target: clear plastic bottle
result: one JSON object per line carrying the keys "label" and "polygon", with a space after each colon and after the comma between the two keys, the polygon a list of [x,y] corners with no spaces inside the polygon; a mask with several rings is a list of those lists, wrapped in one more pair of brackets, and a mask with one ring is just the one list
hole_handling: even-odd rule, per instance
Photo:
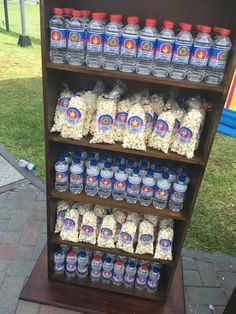
{"label": "clear plastic bottle", "polygon": [[95,255],[91,263],[91,270],[90,277],[92,281],[97,281],[101,278],[102,274],[102,260],[100,255]]}
{"label": "clear plastic bottle", "polygon": [[134,160],[128,160],[127,164],[126,173],[129,175],[132,173],[135,166]]}
{"label": "clear plastic bottle", "polygon": [[127,181],[128,175],[125,170],[125,166],[124,165],[120,165],[118,170],[114,175],[114,183],[112,193],[113,198],[117,200],[122,200],[124,199],[126,195]]}
{"label": "clear plastic bottle", "polygon": [[55,276],[60,277],[64,276],[65,270],[65,255],[60,245],[58,245],[55,250],[54,255],[54,272]]}
{"label": "clear plastic bottle", "polygon": [[210,57],[211,48],[213,43],[210,35],[211,29],[211,27],[203,25],[202,25],[200,26],[199,27],[199,32],[195,38],[194,41],[190,62],[188,69],[187,75],[187,79],[195,82],[199,82],[203,80],[205,75],[206,68],[208,63],[209,55]]}
{"label": "clear plastic bottle", "polygon": [[201,30],[201,27],[204,25],[200,24],[196,24],[198,25],[195,25],[195,28],[193,32],[192,31],[193,38],[197,38],[196,37]]}
{"label": "clear plastic bottle", "polygon": [[88,274],[89,259],[88,255],[85,251],[81,251],[79,254],[78,259],[77,272],[77,276],[80,278],[85,278]]}
{"label": "clear plastic bottle", "polygon": [[75,194],[78,194],[82,192],[83,188],[83,179],[84,169],[83,164],[80,159],[81,158],[74,158],[72,164],[70,168],[70,191]]}
{"label": "clear plastic bottle", "polygon": [[121,37],[122,25],[121,21],[122,19],[122,15],[110,15],[110,23],[106,26],[105,33],[104,43],[103,56],[103,68],[109,70],[117,70],[119,66],[119,61],[120,45]]}
{"label": "clear plastic bottle", "polygon": [[63,8],[63,16],[65,20],[66,24],[66,26],[69,22],[72,16],[72,11],[75,9],[71,8]]}
{"label": "clear plastic bottle", "polygon": [[148,162],[146,161],[142,161],[140,164],[140,175],[142,178],[146,176],[148,168]]}
{"label": "clear plastic bottle", "polygon": [[84,54],[85,45],[84,47],[85,35],[85,30],[84,23],[80,20],[81,12],[77,10],[73,10],[72,13],[73,17],[69,20],[68,25],[68,29],[67,56],[67,61],[69,64],[76,65],[82,65],[84,62],[84,58],[85,52]]}
{"label": "clear plastic bottle", "polygon": [[207,83],[214,84],[219,84],[222,82],[227,61],[229,53],[231,49],[232,45],[230,38],[228,36],[230,35],[231,31],[228,29],[223,28],[219,28],[219,36],[217,36],[214,42],[206,73],[205,80]]}
{"label": "clear plastic bottle", "polygon": [[63,16],[63,9],[58,8],[54,8],[53,10],[54,14],[50,20],[49,24],[50,26],[50,61],[56,63],[65,63],[66,61],[66,38],[67,34],[66,29],[66,24],[65,20]]}
{"label": "clear plastic bottle", "polygon": [[102,14],[98,12],[94,12],[93,14],[92,12],[92,19],[88,25],[87,30],[87,47],[86,64],[90,67],[94,67],[96,68],[101,67],[102,63],[103,40],[105,26],[104,28],[103,16]]}
{"label": "clear plastic bottle", "polygon": [[121,42],[120,59],[119,70],[125,72],[133,72],[135,69],[136,57],[138,45],[139,33],[139,17],[133,16],[129,17],[128,16],[127,22],[128,24],[123,28]]}
{"label": "clear plastic bottle", "polygon": [[175,182],[173,185],[173,189],[171,193],[168,205],[169,205],[170,210],[178,212],[182,210],[184,200],[185,196],[185,193],[187,189],[187,184],[185,184],[186,177],[181,175],[178,178],[178,182]]}
{"label": "clear plastic bottle", "polygon": [[121,158],[119,156],[115,156],[115,159],[114,157],[113,162],[112,169],[114,173],[117,171],[118,171],[119,167],[121,164]]}
{"label": "clear plastic bottle", "polygon": [[145,287],[147,282],[148,275],[149,273],[147,263],[146,265],[145,263],[141,265],[138,269],[136,280],[136,282],[135,283],[137,288],[141,289]]}
{"label": "clear plastic bottle", "polygon": [[218,38],[219,34],[220,27],[216,26],[214,26],[212,32],[211,36],[213,41],[214,41]]}
{"label": "clear plastic bottle", "polygon": [[113,283],[117,285],[121,285],[123,281],[123,279],[125,268],[124,264],[122,259],[118,259],[116,263],[114,265],[114,269],[112,279]]}
{"label": "clear plastic bottle", "polygon": [[140,188],[140,184],[142,179],[140,175],[140,171],[139,168],[134,168],[132,174],[128,176],[128,181],[126,199],[128,203],[130,203],[134,204],[137,203],[139,196]]}
{"label": "clear plastic bottle", "polygon": [[169,175],[169,177],[168,181],[171,183],[175,182],[177,176],[176,175],[176,167],[170,164],[169,166],[168,164],[166,171]]}
{"label": "clear plastic bottle", "polygon": [[108,162],[106,162],[103,169],[101,170],[100,175],[99,188],[98,195],[102,198],[106,198],[110,197],[112,190],[112,184],[113,172],[111,168],[111,164]]}
{"label": "clear plastic bottle", "polygon": [[155,165],[154,174],[154,178],[156,181],[162,178],[162,168],[163,170],[162,164],[158,163]]}
{"label": "clear plastic bottle", "polygon": [[128,287],[132,287],[133,286],[135,281],[135,277],[137,270],[136,266],[134,261],[130,261],[127,265],[125,269],[124,281],[124,285]]}
{"label": "clear plastic bottle", "polygon": [[100,170],[104,168],[105,163],[108,162],[108,155],[106,154],[102,154],[102,157],[101,155],[100,159],[98,163],[98,167]]}
{"label": "clear plastic bottle", "polygon": [[113,262],[111,257],[106,257],[103,263],[102,272],[102,280],[104,283],[108,283],[110,282],[112,278],[113,268]]}
{"label": "clear plastic bottle", "polygon": [[186,77],[188,66],[191,51],[193,42],[193,37],[191,33],[192,25],[186,23],[182,23],[181,26],[181,30],[177,36],[176,37],[173,54],[170,72],[170,77],[174,79],[183,79]]}
{"label": "clear plastic bottle", "polygon": [[150,75],[152,71],[153,63],[154,56],[155,52],[157,37],[158,33],[156,27],[156,20],[151,18],[147,18],[145,22],[145,27],[141,30],[140,35],[139,42],[139,46],[137,54],[136,67],[136,72],[139,74],[146,75]]}
{"label": "clear plastic bottle", "polygon": [[139,198],[139,203],[144,206],[148,206],[152,203],[155,181],[153,177],[153,173],[154,174],[152,170],[148,170],[147,173],[147,174],[144,178],[143,176],[141,187]]}
{"label": "clear plastic bottle", "polygon": [[164,209],[167,204],[168,197],[169,193],[169,190],[171,186],[171,184],[168,179],[169,179],[169,174],[164,172],[161,179],[157,181],[156,190],[154,191],[153,204],[155,208],[160,209]]}
{"label": "clear plastic bottle", "polygon": [[72,160],[71,154],[70,153],[68,149],[65,149],[61,155],[62,156],[66,157],[65,158],[65,160],[68,164],[69,166],[71,164]]}
{"label": "clear plastic bottle", "polygon": [[153,71],[152,70],[153,75],[160,77],[166,77],[169,75],[170,69],[171,60],[172,56],[173,48],[175,40],[175,34],[173,30],[174,24],[172,21],[163,20],[163,28],[160,33],[158,37],[157,44],[156,53],[154,58]]}
{"label": "clear plastic bottle", "polygon": [[68,190],[69,183],[68,180],[68,171],[69,167],[66,161],[65,162],[65,157],[61,156],[60,156],[57,161],[55,165],[55,172],[56,170],[55,177],[55,189],[59,192],[64,192]]}
{"label": "clear plastic bottle", "polygon": [[18,165],[22,168],[28,169],[28,170],[32,171],[36,169],[36,166],[32,163],[29,162],[29,161],[21,159],[21,160],[18,161]]}
{"label": "clear plastic bottle", "polygon": [[77,269],[77,257],[75,251],[72,249],[71,249],[68,254],[66,258],[66,277],[70,279],[70,278],[74,278],[76,277]]}
{"label": "clear plastic bottle", "polygon": [[160,278],[160,274],[159,270],[157,266],[154,266],[150,271],[149,276],[147,282],[147,290],[152,293],[157,291],[159,279]]}
{"label": "clear plastic bottle", "polygon": [[98,193],[99,175],[99,169],[95,160],[93,160],[90,162],[90,166],[86,169],[86,180],[85,193],[90,196],[94,196]]}
{"label": "clear plastic bottle", "polygon": [[95,153],[91,152],[88,152],[87,159],[85,162],[86,167],[87,169],[90,165],[92,160],[95,161],[96,161]]}
{"label": "clear plastic bottle", "polygon": [[89,10],[81,10],[80,13],[81,11],[81,15],[80,19],[84,24],[85,30],[86,30],[89,23],[91,19],[91,11]]}

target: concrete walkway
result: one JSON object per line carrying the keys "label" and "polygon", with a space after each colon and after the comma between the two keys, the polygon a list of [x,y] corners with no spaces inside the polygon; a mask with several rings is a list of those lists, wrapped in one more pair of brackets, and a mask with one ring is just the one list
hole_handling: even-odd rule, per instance
{"label": "concrete walkway", "polygon": [[[0,167],[1,171],[0,190],[0,314],[9,314],[13,313],[22,314],[49,314],[53,313],[62,314],[76,313],[75,312],[29,302],[19,301],[18,298],[21,290],[32,270],[46,242],[46,216],[45,187],[39,178],[35,177],[32,173],[24,169],[19,168],[13,155],[8,152],[3,145],[0,145]],[[212,254],[198,250],[184,249],[182,255],[185,293],[186,314],[218,314],[222,313],[236,283],[236,258],[228,255],[220,254]]]}

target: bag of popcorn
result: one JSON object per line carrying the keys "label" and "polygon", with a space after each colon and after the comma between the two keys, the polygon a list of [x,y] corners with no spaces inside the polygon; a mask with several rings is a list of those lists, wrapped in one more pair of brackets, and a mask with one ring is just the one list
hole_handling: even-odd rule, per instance
{"label": "bag of popcorn", "polygon": [[107,215],[105,216],[104,216],[99,234],[97,244],[101,247],[111,248],[115,248],[114,240],[116,232],[116,221],[113,215]]}
{"label": "bag of popcorn", "polygon": [[158,236],[156,245],[156,249],[155,253],[154,258],[158,259],[167,260],[172,260],[172,246],[174,233],[172,228],[168,227],[169,228],[161,229],[160,230]]}
{"label": "bag of popcorn", "polygon": [[137,226],[134,222],[128,221],[122,225],[122,227],[119,236],[118,243],[117,241],[116,247],[130,253],[134,253],[134,241],[136,233],[137,227]]}
{"label": "bag of popcorn", "polygon": [[147,141],[152,132],[153,128],[154,115],[154,111],[153,107],[151,103],[148,99],[149,98],[142,98],[140,102],[145,113],[145,140]]}
{"label": "bag of popcorn", "polygon": [[79,216],[78,225],[78,231],[80,231],[82,221],[84,213],[85,214],[88,210],[89,212],[89,209],[87,205],[88,204],[84,204],[76,202],[76,204],[75,202],[72,206],[72,209],[77,209],[78,211]]}
{"label": "bag of popcorn", "polygon": [[125,223],[126,219],[126,213],[122,210],[121,210],[114,208],[112,211],[112,213],[114,217],[116,220],[116,232],[114,240],[115,244],[118,241],[119,235],[120,232],[123,224]]}
{"label": "bag of popcorn", "polygon": [[78,210],[74,209],[71,209],[67,211],[65,215],[64,220],[63,226],[60,233],[60,238],[61,236],[62,240],[65,240],[73,242],[78,242],[78,223],[79,217]]}
{"label": "bag of popcorn", "polygon": [[128,113],[130,109],[131,105],[131,103],[128,98],[118,102],[117,107],[117,113],[115,118],[114,135],[114,140],[119,142],[123,142],[124,134],[124,132],[126,128]]}
{"label": "bag of popcorn", "polygon": [[79,241],[84,242],[90,243],[92,244],[96,244],[96,234],[97,222],[97,218],[95,214],[93,212],[89,211],[83,215],[83,218],[79,237]]}
{"label": "bag of popcorn", "polygon": [[135,253],[140,254],[153,254],[153,250],[154,234],[154,229],[153,224],[149,222],[146,220],[145,220],[140,223],[139,230],[138,242]]}
{"label": "bag of popcorn", "polygon": [[134,212],[130,211],[127,216],[126,221],[131,221],[138,225],[142,219],[143,217],[143,215],[136,212]]}
{"label": "bag of popcorn", "polygon": [[172,110],[173,114],[174,112],[175,118],[175,122],[174,127],[172,133],[171,141],[170,146],[171,148],[173,141],[174,143],[176,136],[177,138],[178,132],[179,131],[182,121],[183,117],[185,116],[186,112],[184,109],[179,108],[177,109]]}
{"label": "bag of popcorn", "polygon": [[154,230],[154,234],[157,234],[159,221],[160,221],[160,218],[157,216],[149,214],[144,214],[144,220],[145,218],[148,222],[153,224]]}
{"label": "bag of popcorn", "polygon": [[152,95],[149,99],[149,100],[152,105],[154,111],[153,120],[153,126],[155,125],[159,115],[163,110],[164,108],[164,101],[162,97],[162,96],[156,94]]}
{"label": "bag of popcorn", "polygon": [[93,211],[97,218],[97,235],[99,234],[101,225],[102,225],[103,219],[103,217],[107,214],[107,210],[102,206],[101,205],[97,205],[95,206]]}
{"label": "bag of popcorn", "polygon": [[164,217],[163,219],[162,217],[159,223],[159,229],[170,228],[172,228],[173,230],[174,220],[172,218]]}
{"label": "bag of popcorn", "polygon": [[64,221],[64,219],[65,215],[70,208],[69,202],[62,200],[64,201],[59,201],[57,205],[57,218],[55,227],[54,232],[55,233],[59,233],[61,231]]}

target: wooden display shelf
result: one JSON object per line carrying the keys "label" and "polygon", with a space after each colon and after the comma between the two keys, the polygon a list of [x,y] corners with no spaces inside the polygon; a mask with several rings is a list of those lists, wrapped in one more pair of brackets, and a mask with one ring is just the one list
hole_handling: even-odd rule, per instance
{"label": "wooden display shelf", "polygon": [[187,217],[186,210],[183,210],[179,212],[175,212],[170,210],[166,207],[165,209],[161,210],[156,209],[151,205],[146,207],[139,204],[140,203],[132,204],[125,201],[127,200],[120,201],[116,200],[112,197],[106,198],[101,198],[97,195],[91,197],[87,195],[84,191],[79,194],[74,194],[68,191],[66,192],[59,192],[54,189],[51,189],[50,196],[54,198],[73,201],[76,202],[88,203],[92,203],[96,205],[100,205],[114,208],[118,208],[132,211],[140,213],[150,214],[155,216],[168,217],[177,220],[186,221]]}
{"label": "wooden display shelf", "polygon": [[76,243],[69,241],[62,240],[58,234],[53,234],[50,238],[50,243],[54,245],[56,245],[61,244],[59,245],[76,246],[84,249],[88,249],[92,251],[100,251],[104,252],[129,257],[127,258],[132,257],[138,259],[143,259],[149,261],[156,262],[165,265],[170,265],[170,266],[174,265],[174,261],[170,261],[158,259],[154,259],[154,255],[148,254],[141,254],[129,253],[119,249],[115,248],[108,248],[100,247],[97,245],[95,245],[83,242],[76,242]]}
{"label": "wooden display shelf", "polygon": [[72,72],[89,74],[104,77],[114,78],[141,82],[146,83],[165,85],[184,88],[198,90],[203,90],[213,92],[223,93],[225,88],[224,84],[218,85],[213,85],[202,82],[198,83],[185,80],[177,80],[169,78],[160,78],[150,75],[144,76],[146,75],[140,75],[136,73],[129,73],[118,71],[112,71],[106,70],[102,68],[91,68],[85,65],[83,66],[78,66],[67,64],[59,64],[50,62],[46,62],[46,66],[48,69],[52,69]]}
{"label": "wooden display shelf", "polygon": [[200,151],[196,151],[194,157],[190,159],[172,152],[167,154],[163,152],[150,148],[145,151],[123,148],[120,143],[111,144],[97,143],[90,143],[92,136],[87,136],[80,140],[75,140],[67,138],[64,138],[58,134],[53,133],[48,135],[48,141],[54,142],[74,145],[94,148],[98,149],[105,150],[122,153],[138,155],[144,157],[157,158],[165,160],[169,160],[191,164],[196,165],[204,165],[205,163],[203,156]]}

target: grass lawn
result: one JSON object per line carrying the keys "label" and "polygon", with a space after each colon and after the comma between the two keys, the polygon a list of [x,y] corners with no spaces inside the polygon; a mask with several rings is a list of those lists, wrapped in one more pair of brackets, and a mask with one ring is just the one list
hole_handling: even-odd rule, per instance
{"label": "grass lawn", "polygon": [[[28,159],[37,165],[37,172],[43,179],[45,170],[44,161],[43,117],[41,75],[39,29],[39,6],[25,4],[28,33],[32,39],[33,47],[23,48],[17,47],[18,34],[20,30],[19,5],[9,1],[10,26],[12,31],[9,35],[0,27],[0,63],[0,107],[1,111],[0,118],[0,141],[19,158]],[[236,176],[236,139],[217,133],[209,162],[194,211],[193,217],[184,246],[188,247],[236,255]],[[1,9],[0,21],[4,20]]]}

